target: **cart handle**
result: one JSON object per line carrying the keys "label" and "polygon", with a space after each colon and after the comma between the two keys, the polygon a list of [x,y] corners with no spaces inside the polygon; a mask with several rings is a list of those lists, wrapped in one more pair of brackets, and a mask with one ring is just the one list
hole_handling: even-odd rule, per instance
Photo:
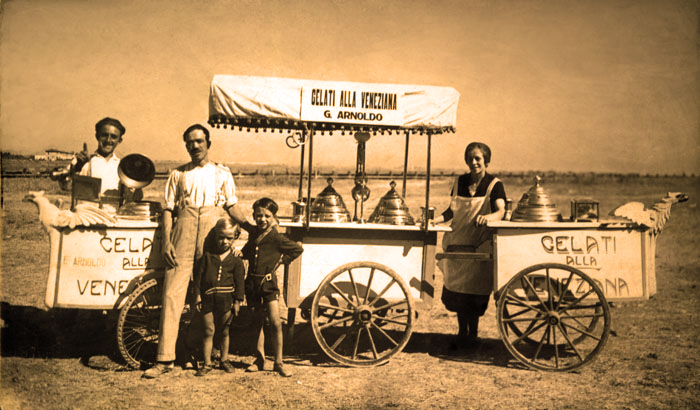
{"label": "cart handle", "polygon": [[492,260],[492,255],[488,253],[466,252],[441,252],[435,254],[435,260],[450,259],[461,259],[484,260]]}

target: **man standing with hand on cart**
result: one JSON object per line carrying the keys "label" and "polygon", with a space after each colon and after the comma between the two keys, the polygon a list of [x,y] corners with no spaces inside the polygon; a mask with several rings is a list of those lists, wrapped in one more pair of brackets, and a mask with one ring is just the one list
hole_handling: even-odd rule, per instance
{"label": "man standing with hand on cart", "polygon": [[209,131],[202,125],[196,124],[189,127],[184,133],[183,138],[191,161],[172,171],[165,188],[165,204],[162,221],[163,237],[162,253],[167,268],[164,279],[163,304],[160,320],[160,331],[157,358],[157,364],[144,372],[143,378],[155,378],[172,370],[175,358],[175,348],[179,330],[179,324],[195,262],[203,255],[204,240],[216,223],[226,212],[239,224],[246,221],[245,216],[236,206],[237,200],[233,178],[228,167],[209,161],[208,152],[211,145]]}

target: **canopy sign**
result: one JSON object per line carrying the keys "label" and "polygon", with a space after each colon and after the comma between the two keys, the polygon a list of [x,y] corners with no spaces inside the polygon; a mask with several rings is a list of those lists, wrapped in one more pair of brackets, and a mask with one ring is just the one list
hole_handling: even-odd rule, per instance
{"label": "canopy sign", "polygon": [[454,88],[429,86],[320,81],[262,77],[216,75],[213,80],[210,92],[209,109],[210,123],[267,128],[298,128],[310,124],[319,124],[320,128],[343,129],[347,126],[372,129],[397,128],[426,128],[438,131],[453,130],[456,125],[456,114],[459,94]]}

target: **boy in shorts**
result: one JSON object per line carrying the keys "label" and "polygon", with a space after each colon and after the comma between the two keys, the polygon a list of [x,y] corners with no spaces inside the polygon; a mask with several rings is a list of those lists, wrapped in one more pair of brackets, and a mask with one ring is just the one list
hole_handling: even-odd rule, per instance
{"label": "boy in shorts", "polygon": [[197,371],[196,376],[204,376],[212,371],[211,358],[215,333],[219,332],[221,357],[220,362],[220,368],[229,374],[235,370],[228,360],[229,342],[229,328],[233,315],[238,316],[241,302],[244,298],[244,283],[245,269],[241,258],[235,256],[232,247],[241,230],[228,218],[220,218],[214,227],[215,239],[215,248],[211,251],[205,251],[203,258],[194,273],[194,288],[197,310],[202,314],[204,325],[203,352],[204,356],[204,366]]}

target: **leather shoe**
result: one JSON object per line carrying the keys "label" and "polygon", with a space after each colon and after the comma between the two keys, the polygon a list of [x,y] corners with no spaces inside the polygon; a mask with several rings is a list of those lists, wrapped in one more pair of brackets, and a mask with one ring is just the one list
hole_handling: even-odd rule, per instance
{"label": "leather shoe", "polygon": [[232,364],[228,361],[222,361],[220,364],[220,369],[225,371],[227,373],[232,373],[234,372],[234,368]]}
{"label": "leather shoe", "polygon": [[195,374],[195,376],[200,377],[202,377],[208,374],[212,371],[212,367],[211,366],[203,365]]}
{"label": "leather shoe", "polygon": [[292,373],[287,370],[284,365],[280,363],[276,363],[274,366],[273,371],[277,372],[278,373],[283,377],[291,377]]}
{"label": "leather shoe", "polygon": [[264,370],[264,359],[259,358],[255,360],[255,362],[246,368],[246,372],[256,372]]}
{"label": "leather shoe", "polygon": [[148,369],[143,373],[142,377],[148,379],[153,379],[171,371],[174,367],[173,363],[158,363],[152,367]]}

